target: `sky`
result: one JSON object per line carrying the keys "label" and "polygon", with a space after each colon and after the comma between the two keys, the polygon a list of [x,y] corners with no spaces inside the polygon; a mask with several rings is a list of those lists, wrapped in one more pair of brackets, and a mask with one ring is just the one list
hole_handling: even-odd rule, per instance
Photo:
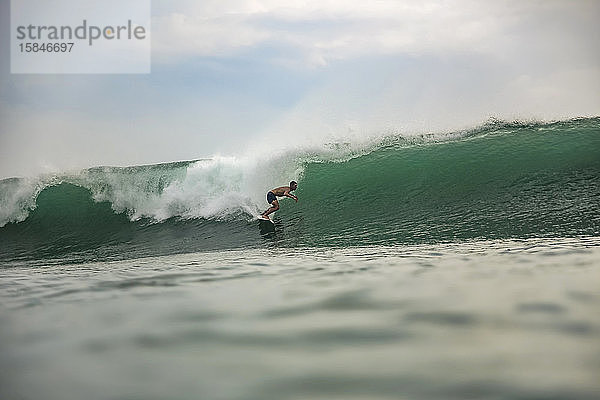
{"label": "sky", "polygon": [[76,169],[99,165],[131,165],[203,158],[212,156],[267,152],[293,144],[324,142],[387,132],[405,135],[461,129],[476,126],[491,118],[541,121],[600,115],[600,1],[587,0],[469,1],[374,1],[330,0],[309,1],[255,0],[178,0],[152,1],[152,72],[148,74],[73,75],[10,74],[10,0],[0,1],[0,179]]}

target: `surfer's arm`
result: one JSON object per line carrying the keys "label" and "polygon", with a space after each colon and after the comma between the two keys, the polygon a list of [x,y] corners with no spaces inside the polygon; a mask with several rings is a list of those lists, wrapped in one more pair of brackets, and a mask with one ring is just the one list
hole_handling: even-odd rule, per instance
{"label": "surfer's arm", "polygon": [[289,191],[285,191],[284,194],[285,197],[288,197],[294,199],[297,203],[298,199],[295,195],[290,194]]}

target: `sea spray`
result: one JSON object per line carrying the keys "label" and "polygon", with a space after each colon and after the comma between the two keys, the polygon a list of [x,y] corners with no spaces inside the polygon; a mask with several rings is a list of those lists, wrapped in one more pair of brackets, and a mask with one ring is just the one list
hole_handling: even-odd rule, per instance
{"label": "sea spray", "polygon": [[[507,239],[592,236],[600,234],[600,117],[550,123],[513,123],[494,121],[472,130],[436,135],[410,137],[388,136],[382,140],[357,144],[343,142],[251,156],[233,157],[216,156],[210,159],[135,167],[97,167],[75,173],[0,181],[1,221],[0,252],[2,259],[59,257],[76,252],[83,260],[93,257],[127,257],[229,248],[273,246],[353,246],[451,242],[476,239]],[[287,183],[292,179],[299,180],[298,203],[282,200],[280,211],[275,214],[276,233],[268,237],[263,237],[251,218],[267,207],[264,194],[273,187]]]}

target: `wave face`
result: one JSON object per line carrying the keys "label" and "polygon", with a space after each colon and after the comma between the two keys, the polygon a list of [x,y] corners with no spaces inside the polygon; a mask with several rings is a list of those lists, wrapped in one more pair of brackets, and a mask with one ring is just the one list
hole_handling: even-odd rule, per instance
{"label": "wave face", "polygon": [[[374,143],[329,145],[326,149],[293,150],[266,160],[224,158],[124,168],[98,167],[71,174],[47,176],[33,179],[7,179],[0,182],[0,261],[48,259],[68,260],[114,259],[228,248],[272,246],[354,246],[449,242],[476,239],[600,236],[600,117],[551,123],[511,123],[492,121],[474,130],[439,136],[411,137],[390,136]],[[285,199],[275,217],[276,232],[261,232],[253,216],[267,207],[264,197],[268,189],[286,183],[291,179],[299,180],[298,203]]]}

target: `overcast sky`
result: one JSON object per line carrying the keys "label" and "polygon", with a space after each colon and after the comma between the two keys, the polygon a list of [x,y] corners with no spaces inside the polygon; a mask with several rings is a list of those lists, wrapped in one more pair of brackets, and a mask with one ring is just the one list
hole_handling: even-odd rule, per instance
{"label": "overcast sky", "polygon": [[152,74],[144,75],[10,75],[9,51],[10,23],[9,0],[0,0],[0,178],[100,165],[126,165],[203,158],[214,154],[233,155],[243,153],[248,146],[267,150],[294,142],[331,140],[349,135],[368,135],[391,131],[405,134],[463,128],[484,122],[488,118],[547,120],[600,115],[600,1],[573,0],[505,1],[334,1],[186,0],[152,1]]}

